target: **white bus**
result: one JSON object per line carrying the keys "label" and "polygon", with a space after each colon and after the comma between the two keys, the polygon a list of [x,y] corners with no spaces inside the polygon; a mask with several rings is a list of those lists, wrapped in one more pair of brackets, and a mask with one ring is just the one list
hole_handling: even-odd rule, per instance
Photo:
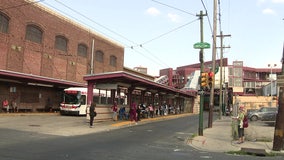
{"label": "white bus", "polygon": [[[64,90],[63,101],[60,105],[60,113],[63,115],[68,115],[66,114],[75,115],[86,115],[87,101],[87,88],[73,87],[75,88],[69,88]],[[98,95],[99,90],[98,89],[94,89],[94,93],[93,91],[94,97],[97,93]]]}
{"label": "white bus", "polygon": [[[64,90],[63,101],[64,102],[60,103],[60,113],[63,115],[86,115],[87,103],[87,88],[79,87],[71,87],[73,88],[68,88]],[[109,90],[105,90],[93,89],[93,100],[96,104],[103,105],[110,105],[113,103],[111,97],[111,91]],[[124,103],[124,98],[121,98],[120,102],[123,103]],[[116,95],[116,101],[118,97]],[[123,92],[122,95],[124,95]]]}

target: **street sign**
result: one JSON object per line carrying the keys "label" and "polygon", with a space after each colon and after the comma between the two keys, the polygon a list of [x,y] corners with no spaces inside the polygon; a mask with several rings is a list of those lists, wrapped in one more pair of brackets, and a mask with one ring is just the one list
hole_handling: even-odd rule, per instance
{"label": "street sign", "polygon": [[199,43],[195,43],[193,47],[196,49],[206,49],[210,48],[210,44],[206,42],[197,42]]}

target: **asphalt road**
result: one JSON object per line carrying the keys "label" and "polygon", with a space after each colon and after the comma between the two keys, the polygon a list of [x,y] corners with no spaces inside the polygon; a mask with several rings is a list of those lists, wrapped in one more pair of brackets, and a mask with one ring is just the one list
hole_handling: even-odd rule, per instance
{"label": "asphalt road", "polygon": [[[177,159],[181,160],[196,159],[211,159],[215,160],[226,159],[240,159],[244,160],[259,159],[259,157],[233,155],[224,153],[210,153],[197,150],[191,147],[186,143],[188,138],[197,133],[198,129],[198,115],[195,115],[186,117],[138,125],[109,131],[94,133],[79,134],[74,136],[65,136],[47,133],[42,132],[43,128],[36,123],[36,120],[49,122],[48,126],[50,130],[64,124],[59,121],[63,119],[80,123],[84,123],[82,117],[63,117],[59,116],[41,117],[30,117],[31,122],[28,117],[19,117],[15,118],[7,125],[8,121],[0,118],[0,132],[0,159],[3,160],[90,160],[131,160],[135,159],[162,160],[170,160]],[[23,126],[18,127],[14,120],[18,120]],[[29,124],[25,130],[23,124]],[[91,130],[95,128],[87,128],[87,124],[84,128]],[[206,118],[203,125],[206,126]],[[272,159],[269,156],[264,159]]]}

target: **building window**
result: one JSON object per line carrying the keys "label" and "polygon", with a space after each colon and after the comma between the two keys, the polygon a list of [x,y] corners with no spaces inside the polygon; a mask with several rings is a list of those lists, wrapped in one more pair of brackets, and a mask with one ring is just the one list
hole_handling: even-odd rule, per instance
{"label": "building window", "polygon": [[42,37],[43,33],[41,29],[37,26],[33,25],[27,25],[26,30],[26,35],[25,39],[28,40],[33,41],[31,42],[42,43]]}
{"label": "building window", "polygon": [[243,72],[242,68],[234,68],[234,73],[232,74],[236,77],[243,77],[243,73],[242,70]]}
{"label": "building window", "polygon": [[95,57],[96,61],[101,62],[103,62],[104,57],[104,53],[101,51],[96,51]]}
{"label": "building window", "polygon": [[83,57],[87,57],[87,46],[83,44],[79,44],[78,46],[77,53],[78,55]]}
{"label": "building window", "polygon": [[243,87],[242,83],[242,79],[240,78],[234,78],[234,87]]}
{"label": "building window", "polygon": [[112,55],[111,57],[110,55],[110,65],[116,67],[117,63],[117,58],[116,57]]}
{"label": "building window", "polygon": [[5,15],[2,13],[0,13],[0,32],[4,33],[8,33],[9,18]]}
{"label": "building window", "polygon": [[67,42],[68,40],[63,36],[56,36],[55,43],[55,48],[59,50],[64,51],[66,52],[67,50]]}

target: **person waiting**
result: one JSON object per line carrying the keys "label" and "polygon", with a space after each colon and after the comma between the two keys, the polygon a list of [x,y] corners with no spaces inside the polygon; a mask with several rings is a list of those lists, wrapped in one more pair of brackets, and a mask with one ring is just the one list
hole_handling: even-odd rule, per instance
{"label": "person waiting", "polygon": [[119,119],[122,120],[127,120],[129,117],[128,112],[127,114],[126,110],[124,106],[120,108],[119,111]]}
{"label": "person waiting", "polygon": [[2,103],[2,106],[3,110],[6,110],[8,114],[9,112],[9,102],[6,98]]}

